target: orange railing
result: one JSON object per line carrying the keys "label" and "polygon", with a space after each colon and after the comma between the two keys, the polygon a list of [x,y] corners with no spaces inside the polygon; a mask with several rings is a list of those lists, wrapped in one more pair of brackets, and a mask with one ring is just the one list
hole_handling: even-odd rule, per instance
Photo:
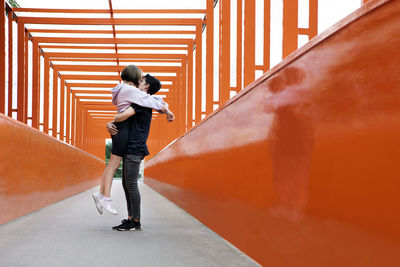
{"label": "orange railing", "polygon": [[88,189],[98,184],[105,163],[92,155],[64,143],[24,124],[0,114],[0,220],[0,224],[11,220]]}
{"label": "orange railing", "polygon": [[279,65],[251,84],[219,110],[146,163],[145,182],[181,207],[264,266],[400,266],[400,261],[397,252],[400,248],[400,182],[399,177],[400,155],[400,78],[398,74],[400,58],[398,51],[400,44],[400,1],[380,0],[370,2],[290,56]]}

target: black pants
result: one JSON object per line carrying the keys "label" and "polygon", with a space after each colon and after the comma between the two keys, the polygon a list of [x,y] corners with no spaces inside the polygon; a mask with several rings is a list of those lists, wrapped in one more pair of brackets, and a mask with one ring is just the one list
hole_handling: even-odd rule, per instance
{"label": "black pants", "polygon": [[141,199],[139,190],[138,185],[138,176],[140,168],[140,164],[143,158],[144,157],[136,155],[130,154],[125,154],[123,158],[123,177],[122,181],[127,203],[128,216],[132,216],[133,219],[140,219],[140,207]]}

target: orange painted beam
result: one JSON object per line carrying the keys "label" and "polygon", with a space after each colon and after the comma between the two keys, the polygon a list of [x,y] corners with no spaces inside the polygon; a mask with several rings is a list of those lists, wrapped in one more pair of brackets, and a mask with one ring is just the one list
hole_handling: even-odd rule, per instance
{"label": "orange painted beam", "polygon": [[200,25],[197,25],[196,30],[195,50],[196,54],[195,63],[195,71],[196,75],[195,84],[195,120],[196,124],[200,122],[201,121],[202,101],[202,78],[201,80],[202,74],[202,31],[201,22]]}
{"label": "orange painted beam", "polygon": [[153,38],[116,38],[115,40],[112,38],[92,38],[70,37],[34,37],[34,41],[41,43],[56,43],[63,44],[61,43],[76,44],[113,44],[117,41],[117,44],[171,44],[179,45],[177,44],[183,45],[187,44],[192,39],[188,39],[158,38],[159,39]]}
{"label": "orange painted beam", "polygon": [[24,122],[26,105],[25,107],[25,96],[26,98],[25,91],[25,45],[24,41],[25,37],[25,28],[24,24],[20,21],[18,21],[18,68],[17,91],[17,118],[19,121]]}
{"label": "orange painted beam", "polygon": [[316,36],[317,36],[318,32],[318,0],[309,0],[309,39],[311,39]]}
{"label": "orange painted beam", "polygon": [[66,18],[44,17],[26,17],[20,16],[18,20],[22,20],[24,24],[43,24],[66,25],[113,25],[111,24],[120,25],[153,25],[164,26],[162,25],[179,26],[185,25],[190,26],[195,26],[202,19],[179,18],[181,19],[167,18],[158,18],[154,19],[142,18],[116,18],[112,19],[104,18]]}
{"label": "orange painted beam", "polygon": [[[72,46],[62,45],[40,45],[41,48],[46,49],[50,49],[54,48],[59,49],[80,49],[78,50],[85,49],[94,49],[98,50],[107,49],[105,50],[113,49],[113,47],[107,46],[92,46],[76,45]],[[184,47],[176,46],[161,47],[141,46],[119,46],[120,51],[121,50],[186,50],[186,48]]]}
{"label": "orange painted beam", "polygon": [[40,77],[39,72],[40,66],[39,50],[38,45],[37,43],[33,43],[32,47],[33,51],[32,56],[32,127],[36,128],[37,129],[39,128],[40,110],[40,96],[39,83]]}
{"label": "orange painted beam", "polygon": [[[271,28],[271,19],[270,15],[271,11],[271,0],[265,0],[264,3],[264,27],[263,54],[263,69],[264,73],[268,71],[270,68],[270,44],[271,38],[270,34]],[[312,1],[319,1],[317,0],[309,0]]]}
{"label": "orange painted beam", "polygon": [[25,29],[24,46],[25,53],[24,58],[24,115],[23,122],[26,123],[27,123],[28,111],[28,52],[28,34],[26,30]]}
{"label": "orange painted beam", "polygon": [[80,87],[97,88],[112,88],[116,86],[116,84],[98,83],[68,83],[68,84],[71,88],[74,87]]}
{"label": "orange painted beam", "polygon": [[244,69],[243,74],[244,82],[243,86],[245,87],[255,80],[255,21],[255,0],[244,0],[244,48],[243,46],[244,52]]}
{"label": "orange painted beam", "polygon": [[71,119],[71,94],[70,89],[68,85],[66,85],[66,135],[65,133],[66,138],[65,142],[71,144],[70,139],[70,133],[71,125],[70,127]]}
{"label": "orange painted beam", "polygon": [[230,25],[230,21],[231,5],[230,0],[220,0],[220,13],[221,17],[220,30],[220,34],[221,38],[220,43],[220,86],[219,90],[220,106],[230,99],[230,54],[230,47],[231,41],[230,32],[231,30]]}
{"label": "orange painted beam", "polygon": [[[55,65],[54,63],[54,68],[55,68],[59,71],[82,71],[101,72],[105,72],[109,71],[116,72],[119,70],[121,71],[125,66],[120,66],[118,69],[117,66],[101,65]],[[171,73],[176,72],[176,71],[178,67],[172,66],[141,66],[137,65],[137,67],[146,72],[154,72]]]}
{"label": "orange painted beam", "polygon": [[44,75],[43,73],[44,79],[43,89],[44,91],[44,102],[43,107],[44,105],[43,112],[44,112],[43,117],[43,131],[46,133],[48,133],[49,127],[49,72],[50,70],[49,59],[45,54],[44,59]]}
{"label": "orange painted beam", "polygon": [[[142,13],[147,14],[203,14],[207,11],[203,9],[115,9],[113,13],[126,14]],[[51,13],[86,13],[90,14],[97,13],[102,14],[106,14],[110,13],[108,9],[55,9],[33,8],[11,8],[15,12],[28,12]]]}
{"label": "orange painted beam", "polygon": [[8,15],[8,66],[8,112],[8,116],[12,118],[12,109],[13,85],[13,29],[12,16],[12,12],[9,12]]}
{"label": "orange painted beam", "polygon": [[237,0],[237,33],[236,35],[237,39],[236,50],[237,48],[236,57],[236,85],[237,91],[241,91],[243,87],[242,83],[243,75],[243,69],[242,71],[243,63],[243,57],[242,59],[243,48],[243,0]]}
{"label": "orange painted beam", "polygon": [[65,109],[65,83],[64,79],[61,78],[60,81],[60,135],[59,139],[62,141],[64,141],[64,127]]}
{"label": "orange painted beam", "polygon": [[282,51],[284,59],[286,57],[297,49],[298,37],[297,33],[298,29],[298,0],[283,0],[283,49]]}
{"label": "orange painted beam", "polygon": [[[66,80],[89,80],[108,81],[118,81],[119,77],[118,75],[78,75],[62,74],[61,76]],[[157,78],[162,82],[165,81],[169,82],[177,80],[175,76],[154,76]]]}
{"label": "orange painted beam", "polygon": [[[53,59],[60,58],[96,58],[100,60],[103,58],[111,58],[115,57],[115,55],[108,53],[81,53],[61,52],[46,52],[46,55]],[[138,54],[131,53],[127,54],[126,53],[118,55],[120,58],[131,59],[181,59],[185,58],[185,54],[162,54],[140,53],[136,53]]]}
{"label": "orange painted beam", "polygon": [[52,103],[53,101],[52,116],[52,136],[56,138],[57,138],[58,126],[58,120],[57,116],[58,112],[58,73],[56,69],[54,67],[53,70],[53,87],[52,85],[53,98]]}
{"label": "orange painted beam", "polygon": [[[116,60],[114,59],[109,59],[81,58],[53,58],[52,61],[61,61],[80,62],[116,62]],[[181,63],[181,59],[119,59],[119,62],[131,62],[131,63],[136,61],[141,62],[163,63]]]}
{"label": "orange painted beam", "polygon": [[187,107],[187,124],[189,125],[188,129],[192,128],[193,124],[193,102],[194,104],[193,97],[193,60],[194,62],[193,55],[193,44],[190,44],[188,50],[188,82]]}
{"label": "orange painted beam", "polygon": [[5,78],[6,61],[5,63],[6,56],[5,45],[6,41],[5,30],[5,0],[0,0],[0,112],[4,114],[5,112],[5,83],[6,77]]}
{"label": "orange painted beam", "polygon": [[[119,62],[118,51],[118,47],[117,43],[116,38],[115,24],[113,22],[111,25],[113,30],[112,35],[113,33],[113,38],[115,42],[115,55],[118,68],[119,66]],[[113,20],[114,18],[112,3],[112,0],[109,0],[110,14],[111,19]],[[118,75],[120,75],[120,71],[118,71]]]}
{"label": "orange painted beam", "polygon": [[206,73],[206,114],[212,113],[213,109],[214,82],[214,0],[207,0],[206,31],[207,36],[206,37],[206,64],[207,68]]}
{"label": "orange painted beam", "polygon": [[[113,34],[113,30],[79,30],[57,29],[29,29],[30,34],[31,33],[62,33],[83,34]],[[166,31],[158,30],[115,30],[116,34],[195,34],[195,31],[187,30],[164,30]]]}

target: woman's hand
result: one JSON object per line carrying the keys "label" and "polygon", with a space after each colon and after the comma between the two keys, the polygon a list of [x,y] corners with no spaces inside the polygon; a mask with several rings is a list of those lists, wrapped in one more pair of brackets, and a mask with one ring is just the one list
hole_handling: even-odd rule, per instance
{"label": "woman's hand", "polygon": [[168,110],[167,113],[167,122],[172,122],[175,118],[174,114],[172,112]]}

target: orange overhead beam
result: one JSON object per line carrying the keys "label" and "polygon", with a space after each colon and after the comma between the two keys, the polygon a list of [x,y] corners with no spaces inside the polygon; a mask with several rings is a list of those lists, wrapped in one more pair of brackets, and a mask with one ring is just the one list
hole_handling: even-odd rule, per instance
{"label": "orange overhead beam", "polygon": [[66,25],[113,25],[111,24],[120,25],[154,25],[161,26],[165,25],[176,26],[196,26],[197,23],[203,19],[194,19],[182,18],[178,19],[174,18],[158,18],[154,19],[142,18],[116,18],[112,19],[102,18],[66,18],[44,17],[26,17],[20,16],[19,20],[26,24],[43,24]]}
{"label": "orange overhead beam", "polygon": [[[107,72],[113,71],[111,72],[116,72],[119,70],[121,71],[125,66],[125,65],[117,67],[118,66],[100,65],[52,65],[59,71],[78,71],[103,72]],[[176,72],[176,70],[180,67],[168,66],[141,66],[137,65],[137,67],[141,69],[142,71],[151,72],[165,72],[169,73]]]}
{"label": "orange overhead beam", "polygon": [[[30,34],[31,33],[59,33],[86,34],[113,34],[113,30],[79,30],[57,29],[29,29]],[[154,30],[148,29],[150,30],[115,30],[116,34],[193,34],[197,33],[195,31],[187,30],[164,30],[166,31],[158,30]]]}
{"label": "orange overhead beam", "polygon": [[[190,14],[188,13],[197,14],[203,14],[207,11],[203,9],[115,9],[113,13],[128,14],[138,13],[153,14],[168,14],[172,13],[181,14]],[[93,13],[108,14],[110,10],[106,9],[54,9],[32,8],[12,8],[14,12],[28,12],[51,13],[89,13],[87,14]]]}
{"label": "orange overhead beam", "polygon": [[[52,62],[62,61],[77,62],[116,62],[116,60],[114,59],[108,59],[82,58],[52,58]],[[160,63],[181,63],[182,61],[183,60],[175,59],[119,59],[120,62],[131,62],[131,63],[135,61],[145,62]]]}
{"label": "orange overhead beam", "polygon": [[[110,53],[82,53],[60,52],[45,52],[47,53],[45,54],[51,58],[59,58],[57,57],[66,58],[96,58],[100,60],[102,58],[113,58],[116,56]],[[120,58],[129,59],[181,59],[185,58],[186,55],[182,54],[157,54],[143,53],[137,54],[131,53],[127,54],[126,53],[118,55]]]}
{"label": "orange overhead beam", "polygon": [[[115,40],[112,38],[90,38],[68,37],[33,37],[34,41],[41,43],[57,43],[80,44],[113,44],[116,42],[119,44],[176,44],[181,44],[183,45],[193,41],[192,39],[166,38],[118,38]],[[95,49],[95,47],[92,48]]]}
{"label": "orange overhead beam", "polygon": [[68,84],[71,88],[74,87],[80,87],[97,88],[112,88],[116,86],[116,84],[98,83],[68,83]]}
{"label": "orange overhead beam", "polygon": [[[80,49],[78,50],[85,49],[93,49],[106,50],[113,49],[113,47],[109,46],[88,46],[76,45],[72,46],[60,45],[49,45],[43,44],[39,46],[44,49]],[[186,50],[186,47],[174,46],[169,46],[171,45],[163,47],[139,46],[119,46],[120,51],[121,50]]]}
{"label": "orange overhead beam", "polygon": [[[66,80],[94,80],[105,81],[109,80],[110,81],[116,81],[120,78],[119,77],[118,75],[77,75],[65,74],[60,75]],[[165,81],[174,81],[176,80],[176,76],[154,76],[157,78],[162,82]]]}

